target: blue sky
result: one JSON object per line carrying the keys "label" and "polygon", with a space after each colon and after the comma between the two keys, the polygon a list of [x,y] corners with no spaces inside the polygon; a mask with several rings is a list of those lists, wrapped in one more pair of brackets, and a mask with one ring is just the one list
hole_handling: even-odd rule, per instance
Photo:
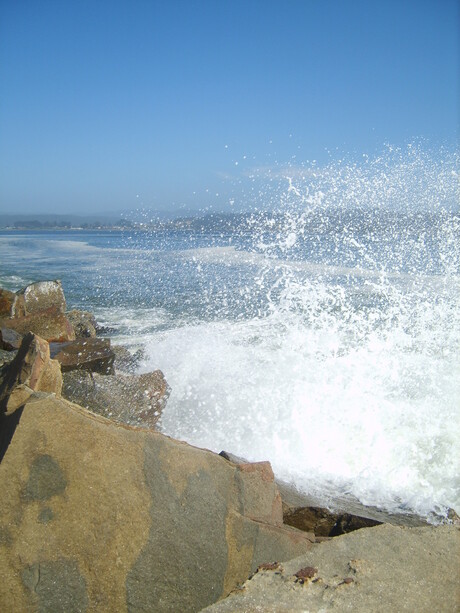
{"label": "blue sky", "polygon": [[100,213],[144,206],[164,210],[188,210],[210,205],[222,210],[235,195],[235,185],[255,169],[283,163],[301,164],[314,159],[320,164],[344,153],[375,153],[386,143],[404,145],[419,137],[434,145],[459,146],[459,2],[455,0],[136,0],[0,0],[0,213]]}

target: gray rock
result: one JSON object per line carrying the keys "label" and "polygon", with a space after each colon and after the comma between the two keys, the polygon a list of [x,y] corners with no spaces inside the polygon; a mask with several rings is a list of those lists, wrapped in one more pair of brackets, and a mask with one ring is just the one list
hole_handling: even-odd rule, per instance
{"label": "gray rock", "polygon": [[156,424],[160,417],[169,395],[169,388],[161,371],[139,375],[102,375],[82,370],[76,370],[63,373],[63,386],[62,393],[63,397],[107,418],[127,424],[148,427],[152,427]]}
{"label": "gray rock", "polygon": [[0,328],[0,344],[4,350],[11,351],[19,349],[22,342],[23,336],[15,330],[5,327]]}
{"label": "gray rock", "polygon": [[10,363],[15,357],[17,353],[17,351],[8,351],[1,349],[0,350],[0,367]]}
{"label": "gray rock", "polygon": [[96,337],[97,322],[93,314],[89,312],[74,309],[65,313],[74,330],[76,339],[83,338]]}
{"label": "gray rock", "polygon": [[114,366],[116,372],[134,373],[140,362],[144,357],[144,353],[142,349],[139,349],[133,353],[125,347],[121,345],[111,346],[115,356]]}

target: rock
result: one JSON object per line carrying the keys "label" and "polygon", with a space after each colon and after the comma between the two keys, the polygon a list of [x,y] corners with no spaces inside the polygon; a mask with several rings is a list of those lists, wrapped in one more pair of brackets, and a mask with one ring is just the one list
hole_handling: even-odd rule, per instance
{"label": "rock", "polygon": [[[0,465],[0,611],[50,611],[195,612],[225,596],[261,564],[275,560],[283,561],[308,551],[313,537],[289,527],[257,521],[245,515],[247,508],[252,516],[270,517],[274,503],[267,492],[271,477],[267,468],[243,471],[215,454],[174,440],[152,430],[134,428],[114,423],[55,396],[34,395],[28,399],[14,423],[12,414],[5,425],[10,441]],[[240,486],[248,474],[252,478]],[[255,506],[259,495],[260,509]]]}
{"label": "rock", "polygon": [[25,312],[24,301],[23,296],[19,296],[15,293],[5,289],[0,288],[0,319],[4,318],[19,317],[24,316]]}
{"label": "rock", "polygon": [[347,513],[334,513],[322,507],[303,507],[293,508],[285,507],[283,515],[283,519],[285,524],[310,532],[314,532],[315,536],[328,537],[332,537],[347,533],[361,528],[379,525],[381,522]]}
{"label": "rock", "polygon": [[95,337],[96,335],[97,322],[93,314],[89,312],[74,309],[66,313],[66,315],[74,329],[75,339]]}
{"label": "rock", "polygon": [[0,319],[0,327],[4,327],[12,329],[22,335],[32,332],[49,342],[60,342],[74,340],[75,336],[72,326],[64,314],[56,307],[51,307],[40,312],[20,317],[8,318]]}
{"label": "rock", "polygon": [[20,290],[16,295],[23,296],[25,311],[25,315],[34,315],[52,308],[63,314],[65,313],[66,303],[62,286],[61,281],[56,280],[52,281],[41,281],[33,283]]}
{"label": "rock", "polygon": [[275,572],[268,570],[259,572],[239,590],[224,600],[205,609],[206,613],[249,613],[259,611],[266,613],[290,613],[334,611],[352,611],[356,613],[383,613],[404,611],[422,613],[458,611],[458,571],[460,567],[460,530],[453,526],[410,528],[399,527],[386,524],[353,532],[313,546],[309,552],[284,564]]}
{"label": "rock", "polygon": [[144,353],[142,349],[138,349],[135,353],[131,353],[125,346],[118,345],[112,346],[112,350],[113,350],[115,354],[115,358],[114,365],[116,372],[119,371],[127,373],[134,373],[140,362],[144,358]]}
{"label": "rock", "polygon": [[159,419],[169,395],[169,388],[161,371],[139,375],[102,375],[82,370],[76,370],[63,373],[63,386],[62,393],[63,397],[84,407],[93,412],[122,423],[147,427],[153,427]]}
{"label": "rock", "polygon": [[30,333],[25,336],[17,354],[2,373],[2,379],[0,383],[0,411],[7,415],[13,412],[26,401],[33,391],[41,391],[60,395],[62,384],[62,377],[59,365],[55,360],[51,360],[48,343],[36,335]]}
{"label": "rock", "polygon": [[19,349],[23,339],[23,336],[16,331],[12,329],[8,328],[0,328],[0,345],[4,350],[11,351]]}
{"label": "rock", "polygon": [[[275,477],[275,482],[281,495],[283,506],[284,522],[302,530],[313,531],[316,525],[316,536],[320,539],[345,533],[364,527],[368,527],[384,523],[412,527],[429,525],[427,520],[417,515],[404,512],[388,512],[378,508],[365,505],[351,495],[329,497],[329,503],[333,510],[321,506],[321,500],[314,496],[300,491],[292,484]],[[446,508],[441,514],[432,515],[434,523],[454,522],[452,517],[455,511]],[[248,463],[248,460],[226,451],[222,451],[218,454],[234,464]],[[324,536],[327,531],[333,532],[328,537]]]}
{"label": "rock", "polygon": [[83,369],[104,374],[114,374],[113,364],[115,356],[111,348],[109,339],[91,338],[85,339],[78,339],[72,342],[64,343],[51,343],[50,347],[51,357],[55,359],[60,363],[62,372],[78,369]]}
{"label": "rock", "polygon": [[[0,350],[0,368],[7,364],[9,364],[15,357],[17,353],[17,351],[9,351],[1,349]],[[0,377],[1,379],[1,374]]]}

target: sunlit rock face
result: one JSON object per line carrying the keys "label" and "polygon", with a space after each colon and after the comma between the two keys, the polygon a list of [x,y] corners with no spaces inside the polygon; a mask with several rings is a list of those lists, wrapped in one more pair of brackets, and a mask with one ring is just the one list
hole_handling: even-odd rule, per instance
{"label": "sunlit rock face", "polygon": [[266,613],[294,613],[332,611],[352,611],[356,613],[414,611],[423,613],[456,611],[458,603],[458,570],[460,563],[460,531],[454,526],[407,528],[385,525],[359,530],[313,546],[309,552],[273,569],[264,567],[240,589],[226,599],[205,609],[206,613],[244,613],[259,611]]}
{"label": "sunlit rock face", "polygon": [[0,410],[7,415],[19,408],[34,391],[53,393],[59,396],[62,388],[62,374],[58,363],[50,358],[49,344],[41,338],[30,333],[25,336],[15,357],[2,372],[0,376]]}
{"label": "sunlit rock face", "polygon": [[75,339],[74,329],[65,314],[66,302],[60,281],[39,281],[25,287],[16,293],[0,289],[0,328],[6,328],[11,329],[22,335],[32,332],[49,342],[57,342],[70,341]]}
{"label": "sunlit rock face", "polygon": [[287,559],[308,551],[314,536],[282,525],[281,501],[268,464],[240,467],[212,453],[174,440],[154,431],[122,426],[51,395],[35,394],[1,424],[4,433],[0,477],[2,492],[0,500],[0,609],[19,611],[198,611],[229,593],[263,562]]}
{"label": "sunlit rock face", "polygon": [[66,302],[61,282],[62,281],[57,280],[53,281],[39,281],[31,284],[22,289],[18,292],[18,296],[23,296],[25,315],[33,315],[52,307],[56,308],[60,313],[65,313],[66,307]]}

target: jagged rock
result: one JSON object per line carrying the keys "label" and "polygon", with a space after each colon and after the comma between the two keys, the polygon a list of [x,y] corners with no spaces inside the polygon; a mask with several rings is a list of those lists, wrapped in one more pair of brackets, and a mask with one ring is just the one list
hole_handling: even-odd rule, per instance
{"label": "jagged rock", "polygon": [[169,395],[169,388],[161,371],[157,371],[140,375],[102,375],[82,370],[75,370],[63,373],[63,386],[62,393],[63,397],[107,418],[132,425],[153,427],[159,419]]}
{"label": "jagged rock", "polygon": [[[17,353],[17,351],[9,351],[1,349],[0,350],[0,368],[7,364],[8,364],[13,360]],[[0,377],[1,379],[1,374]]]}
{"label": "jagged rock", "polygon": [[460,530],[453,526],[406,528],[385,524],[380,526],[356,531],[313,546],[309,552],[278,567],[276,571],[264,570],[259,572],[239,590],[224,600],[205,609],[206,613],[250,613],[260,611],[267,613],[319,613],[325,611],[352,611],[356,613],[398,613],[402,611],[422,613],[458,611],[458,571],[460,567]]}
{"label": "jagged rock", "polygon": [[131,353],[125,346],[117,345],[112,347],[113,352],[114,350],[115,355],[115,359],[114,364],[115,370],[127,373],[134,373],[140,362],[144,358],[144,353],[142,349],[138,349],[135,353]]}
{"label": "jagged rock", "polygon": [[95,337],[96,335],[97,322],[93,314],[89,312],[74,309],[66,313],[66,315],[73,327],[76,339]]}
{"label": "jagged rock", "polygon": [[[268,470],[243,471],[215,454],[171,439],[155,431],[124,426],[95,415],[60,398],[35,396],[28,399],[16,420],[14,413],[4,426],[11,441],[0,465],[0,610],[33,612],[65,610],[135,612],[195,612],[225,596],[261,564],[275,560],[283,561],[308,551],[313,537],[292,528],[254,520],[244,514],[249,507],[251,516],[270,517],[275,502],[267,493],[273,484]],[[252,478],[241,487],[240,480],[249,474]],[[254,507],[259,497],[260,509]]]}
{"label": "jagged rock", "polygon": [[33,283],[20,290],[16,295],[23,296],[25,311],[25,315],[33,315],[45,311],[50,308],[54,308],[62,314],[65,314],[66,303],[62,286],[61,281],[57,280],[51,281],[41,281]]}
{"label": "jagged rock", "polygon": [[16,356],[2,372],[2,378],[0,382],[0,411],[7,415],[13,412],[26,401],[33,391],[39,391],[60,394],[62,386],[62,377],[59,365],[55,360],[51,360],[48,343],[36,335],[30,333],[25,336]]}
{"label": "jagged rock", "polygon": [[0,288],[0,318],[20,317],[25,315],[25,311],[24,302],[23,296],[19,296],[15,293],[5,289]]}
{"label": "jagged rock", "polygon": [[83,369],[104,374],[114,374],[113,364],[115,356],[111,348],[109,339],[93,338],[87,338],[85,339],[78,339],[72,342],[64,343],[51,343],[50,347],[51,357],[60,363],[62,372],[78,369]]}
{"label": "jagged rock", "polygon": [[298,529],[310,532],[314,532],[316,536],[327,537],[332,537],[347,533],[361,528],[379,525],[381,522],[347,513],[334,513],[322,507],[303,507],[293,508],[285,507],[283,514],[284,523]]}
{"label": "jagged rock", "polygon": [[0,327],[11,329],[22,335],[32,332],[49,342],[69,341],[75,339],[73,328],[64,314],[65,308],[65,299],[60,281],[41,281],[27,286],[15,294],[0,288]]}
{"label": "jagged rock", "polygon": [[64,314],[56,307],[53,306],[45,310],[33,314],[20,317],[8,318],[0,319],[0,327],[4,327],[12,329],[22,335],[32,332],[49,342],[57,342],[70,341],[75,339],[74,331],[70,323]]}
{"label": "jagged rock", "polygon": [[11,351],[19,349],[23,339],[23,336],[16,331],[12,329],[8,328],[0,328],[0,345],[3,349],[7,351]]}

